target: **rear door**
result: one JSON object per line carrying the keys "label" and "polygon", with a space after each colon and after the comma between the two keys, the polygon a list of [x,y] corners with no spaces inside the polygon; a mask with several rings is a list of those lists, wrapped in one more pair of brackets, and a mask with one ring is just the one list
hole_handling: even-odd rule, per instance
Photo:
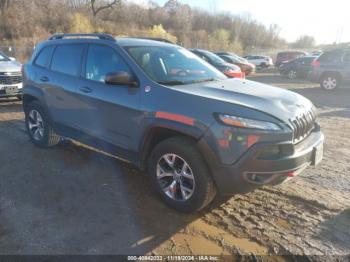
{"label": "rear door", "polygon": [[139,131],[139,127],[138,122],[141,118],[140,105],[140,88],[118,85],[109,85],[105,84],[105,77],[108,73],[123,72],[133,73],[128,65],[112,46],[100,44],[90,44],[88,47],[84,64],[83,76],[83,80],[77,88],[77,96],[79,106],[83,112],[80,115],[79,124],[79,128],[88,134],[116,146],[120,149],[124,149],[129,150],[136,147],[138,142],[134,138]]}
{"label": "rear door", "polygon": [[66,44],[57,45],[53,53],[51,62],[50,71],[40,76],[40,80],[46,84],[46,99],[50,113],[53,119],[59,127],[77,128],[79,125],[81,110],[77,101],[75,94],[77,87],[82,86],[82,78],[80,77],[82,65],[83,52],[87,45],[84,44],[71,44]]}

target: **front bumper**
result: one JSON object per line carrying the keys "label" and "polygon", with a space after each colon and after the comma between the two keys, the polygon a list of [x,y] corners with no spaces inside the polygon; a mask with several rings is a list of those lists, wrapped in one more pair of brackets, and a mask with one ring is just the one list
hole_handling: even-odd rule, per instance
{"label": "front bumper", "polygon": [[[274,185],[282,183],[290,177],[294,177],[300,173],[306,168],[311,165],[316,165],[322,160],[323,154],[323,150],[324,136],[320,130],[316,130],[310,134],[307,138],[298,144],[294,145],[290,143],[266,143],[268,142],[254,144],[234,165],[221,165],[219,161],[215,161],[215,156],[211,153],[206,145],[204,140],[201,140],[198,145],[201,150],[204,150],[206,159],[212,171],[215,182],[220,194],[225,195],[236,193],[246,193],[264,185]],[[289,154],[278,154],[268,158],[264,157],[262,158],[260,154],[264,148],[271,147],[280,147],[289,148]]]}
{"label": "front bumper", "polygon": [[[13,85],[0,85],[0,98],[14,97],[18,96],[22,94],[22,90],[23,84],[21,83]],[[8,90],[11,89],[10,91]]]}

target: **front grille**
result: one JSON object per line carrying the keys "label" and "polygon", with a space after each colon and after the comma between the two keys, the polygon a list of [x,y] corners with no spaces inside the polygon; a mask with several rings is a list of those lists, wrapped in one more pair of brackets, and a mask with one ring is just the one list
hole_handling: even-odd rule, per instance
{"label": "front grille", "polygon": [[13,85],[17,84],[22,83],[23,79],[22,80],[22,76],[20,72],[15,72],[11,73],[0,73],[0,85]]}
{"label": "front grille", "polygon": [[294,142],[296,143],[301,141],[305,138],[311,133],[315,126],[316,119],[316,115],[314,111],[312,110],[309,111],[294,118],[289,120],[292,128],[293,130],[294,138]]}

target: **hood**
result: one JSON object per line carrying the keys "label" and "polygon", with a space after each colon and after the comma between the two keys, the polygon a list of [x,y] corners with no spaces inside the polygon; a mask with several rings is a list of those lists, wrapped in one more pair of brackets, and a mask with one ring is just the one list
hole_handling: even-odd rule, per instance
{"label": "hood", "polygon": [[239,79],[235,78],[221,81],[202,83],[176,87],[177,89],[190,94],[217,100],[246,107],[260,111],[279,119],[285,123],[288,123],[290,119],[295,117],[312,109],[313,105],[309,100],[302,96],[291,91],[252,81]]}
{"label": "hood", "polygon": [[19,62],[15,61],[0,61],[0,72],[20,72],[21,70],[21,64]]}

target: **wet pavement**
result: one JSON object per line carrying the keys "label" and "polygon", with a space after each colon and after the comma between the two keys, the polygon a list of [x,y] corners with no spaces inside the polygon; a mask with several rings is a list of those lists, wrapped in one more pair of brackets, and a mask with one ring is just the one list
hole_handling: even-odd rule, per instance
{"label": "wet pavement", "polygon": [[255,75],[251,79],[290,89],[308,97],[319,108],[319,119],[326,137],[324,161],[316,168],[309,168],[301,175],[279,186],[263,188],[245,195],[238,195],[225,199],[219,199],[207,209],[198,214],[186,215],[178,213],[166,207],[151,190],[146,174],[142,174],[128,165],[118,161],[112,157],[74,143],[46,150],[36,148],[30,143],[25,131],[21,103],[15,100],[0,100],[0,254],[151,254],[164,255],[179,254],[183,255],[196,254],[204,255],[237,254],[269,254],[350,255],[350,89],[327,92],[322,90],[315,84],[297,80],[291,81],[268,72]]}

